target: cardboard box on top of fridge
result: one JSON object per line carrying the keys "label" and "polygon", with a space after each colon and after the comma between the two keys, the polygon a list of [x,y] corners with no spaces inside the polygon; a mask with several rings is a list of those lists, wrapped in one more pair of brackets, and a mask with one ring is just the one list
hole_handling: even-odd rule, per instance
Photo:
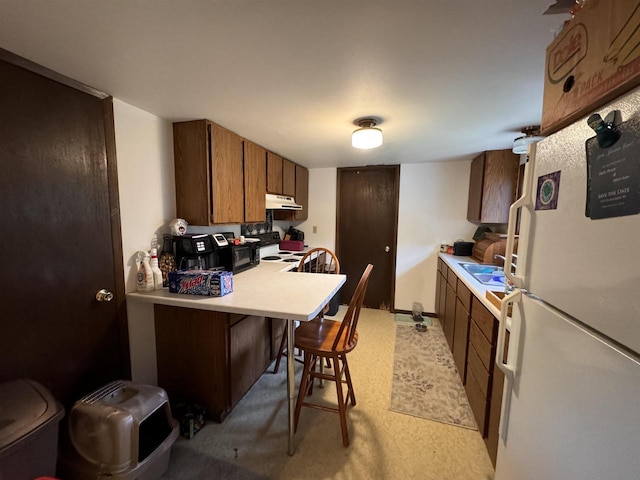
{"label": "cardboard box on top of fridge", "polygon": [[547,135],[561,129],[636,86],[640,84],[640,0],[588,0],[546,49],[546,69],[541,130],[542,134]]}

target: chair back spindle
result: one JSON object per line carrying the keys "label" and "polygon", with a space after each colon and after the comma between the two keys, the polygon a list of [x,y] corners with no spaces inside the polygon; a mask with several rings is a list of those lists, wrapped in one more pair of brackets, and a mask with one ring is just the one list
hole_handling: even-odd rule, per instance
{"label": "chair back spindle", "polygon": [[331,349],[335,351],[339,346],[344,349],[353,342],[356,331],[359,315],[366,291],[370,275],[373,268],[373,264],[368,264],[357,286],[347,310],[337,335]]}

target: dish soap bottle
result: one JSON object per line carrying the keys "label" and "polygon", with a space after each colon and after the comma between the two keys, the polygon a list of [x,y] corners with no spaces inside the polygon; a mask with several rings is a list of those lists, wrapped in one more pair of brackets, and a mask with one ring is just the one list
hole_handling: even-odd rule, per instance
{"label": "dish soap bottle", "polygon": [[153,273],[154,287],[157,290],[162,289],[163,285],[163,276],[158,263],[157,248],[152,248],[150,252],[151,256],[151,262],[150,260],[151,269]]}
{"label": "dish soap bottle", "polygon": [[143,292],[154,291],[154,278],[152,269],[150,263],[150,258],[147,252],[139,251],[137,257],[138,268],[137,279],[137,287],[138,291]]}

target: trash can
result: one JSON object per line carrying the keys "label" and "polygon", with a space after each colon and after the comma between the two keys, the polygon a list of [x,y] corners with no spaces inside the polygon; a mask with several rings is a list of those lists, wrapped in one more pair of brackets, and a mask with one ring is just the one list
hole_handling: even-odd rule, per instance
{"label": "trash can", "polygon": [[64,410],[47,389],[37,382],[25,378],[0,384],[0,480],[31,480],[37,477],[54,477],[56,472],[59,421],[64,417]]}
{"label": "trash can", "polygon": [[120,380],[111,383],[75,402],[69,414],[68,431],[60,461],[61,476],[66,480],[82,480],[104,478],[115,480],[157,480],[167,470],[171,448],[179,433],[178,422],[172,417],[167,393],[159,387]]}

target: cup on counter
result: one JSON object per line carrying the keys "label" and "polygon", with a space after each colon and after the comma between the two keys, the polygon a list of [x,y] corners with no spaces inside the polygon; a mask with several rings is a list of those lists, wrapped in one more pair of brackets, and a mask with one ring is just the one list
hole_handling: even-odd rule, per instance
{"label": "cup on counter", "polygon": [[245,243],[245,236],[241,235],[240,238],[240,243],[243,244]]}

